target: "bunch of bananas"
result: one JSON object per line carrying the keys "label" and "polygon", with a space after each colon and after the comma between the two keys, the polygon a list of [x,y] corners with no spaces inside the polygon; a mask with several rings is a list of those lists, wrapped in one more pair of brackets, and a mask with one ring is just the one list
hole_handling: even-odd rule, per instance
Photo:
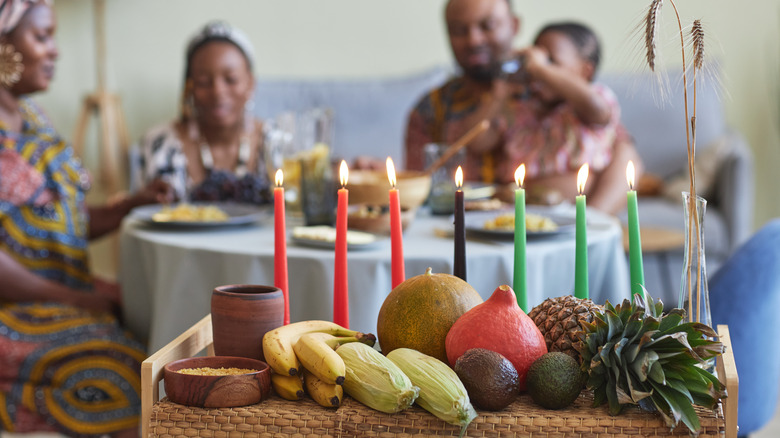
{"label": "bunch of bananas", "polygon": [[346,371],[344,360],[334,350],[343,343],[358,342],[373,346],[376,340],[375,336],[347,329],[329,321],[310,320],[289,324],[266,333],[263,339],[263,350],[265,358],[273,372],[271,378],[272,384],[278,395],[288,400],[299,400],[307,392],[320,406],[338,408],[343,400],[343,387]]}

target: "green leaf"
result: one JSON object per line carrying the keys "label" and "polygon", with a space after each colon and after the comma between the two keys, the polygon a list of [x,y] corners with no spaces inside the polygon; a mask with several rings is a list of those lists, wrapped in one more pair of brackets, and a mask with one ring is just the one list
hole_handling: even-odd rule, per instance
{"label": "green leaf", "polygon": [[686,399],[685,396],[670,388],[662,385],[654,384],[653,385],[654,390],[662,395],[664,399],[668,402],[673,412],[678,412],[684,424],[693,432],[698,432],[700,428],[700,424],[698,416],[695,411],[691,402]]}
{"label": "green leaf", "polygon": [[646,398],[652,395],[652,388],[647,388],[639,382],[631,375],[629,373],[627,381],[630,395],[633,401],[637,403]]}
{"label": "green leaf", "polygon": [[666,379],[666,385],[670,387],[676,391],[682,394],[687,398],[690,403],[694,403],[694,400],[692,394],[686,386],[688,382],[683,382],[678,380]]}
{"label": "green leaf", "polygon": [[622,338],[614,347],[614,351],[615,355],[622,358],[621,354],[624,347],[628,344],[628,340],[626,338]]}
{"label": "green leaf", "polygon": [[634,362],[640,350],[639,345],[637,344],[632,344],[625,348],[625,352],[624,356],[627,362]]}
{"label": "green leaf", "polygon": [[679,309],[673,309],[670,313],[664,316],[661,320],[658,330],[662,333],[664,333],[668,330],[678,326],[683,319],[683,315],[678,312],[675,312],[675,310],[681,310]]}
{"label": "green leaf", "polygon": [[656,410],[661,416],[667,427],[674,428],[678,423],[682,414],[674,410],[665,398],[657,391],[655,391],[651,397],[652,403]]}
{"label": "green leaf", "polygon": [[649,377],[654,381],[661,384],[665,384],[666,382],[665,376],[660,362],[652,362],[649,373]]}
{"label": "green leaf", "polygon": [[[667,334],[656,338],[642,345],[642,348],[651,348],[655,350],[668,349],[665,351],[673,351],[692,350],[692,347],[689,345],[686,333],[682,332],[676,332],[678,333]],[[643,337],[642,341],[644,341]]]}
{"label": "green leaf", "polygon": [[638,378],[641,383],[647,380],[650,369],[654,362],[658,360],[657,354],[653,351],[642,351],[638,356],[636,361],[632,362],[631,366],[635,374]]}
{"label": "green leaf", "polygon": [[608,311],[606,314],[609,329],[607,337],[608,340],[612,340],[616,336],[623,332],[623,323],[621,320],[614,312]]}
{"label": "green leaf", "polygon": [[613,380],[611,378],[606,387],[606,395],[609,407],[609,413],[614,416],[620,414],[622,407],[618,400],[617,393],[616,382]]}
{"label": "green leaf", "polygon": [[610,354],[614,346],[615,342],[611,341],[606,343],[603,347],[599,349],[599,356],[601,357],[601,361],[607,366],[609,367],[613,364],[610,358]]}
{"label": "green leaf", "polygon": [[601,405],[606,401],[607,397],[607,385],[603,385],[601,386],[593,387],[594,393],[594,402],[592,406],[597,407]]}
{"label": "green leaf", "polygon": [[623,323],[627,322],[631,316],[635,313],[635,309],[631,306],[630,305],[628,306],[623,306],[620,310],[618,315],[620,319]]}
{"label": "green leaf", "polygon": [[695,331],[700,333],[704,336],[712,338],[718,338],[718,333],[712,328],[702,323],[694,322],[693,321],[692,325]]}

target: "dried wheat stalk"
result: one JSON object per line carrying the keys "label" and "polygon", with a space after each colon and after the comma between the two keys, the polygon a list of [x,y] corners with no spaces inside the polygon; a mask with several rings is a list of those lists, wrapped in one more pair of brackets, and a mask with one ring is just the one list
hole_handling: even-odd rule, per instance
{"label": "dried wheat stalk", "polygon": [[[695,168],[696,112],[697,72],[703,67],[704,51],[704,34],[700,20],[694,21],[691,33],[693,49],[693,117],[689,116],[688,86],[685,38],[679,12],[674,0],[668,0],[674,10],[677,21],[680,38],[683,69],[683,88],[688,164],[690,179],[689,202],[687,206],[689,214],[688,233],[688,248],[686,272],[687,272],[689,313],[690,317],[694,319],[691,271],[693,240],[695,234],[698,260],[701,260],[701,239],[699,227],[698,211],[696,207]],[[645,33],[644,37],[648,67],[655,72],[656,46],[657,34],[661,9],[664,0],[653,0],[651,4],[645,19]],[[701,302],[701,284],[702,268],[701,263],[697,263],[698,272],[696,285],[698,301]],[[700,321],[700,315],[698,307],[695,315],[696,321]]]}
{"label": "dried wheat stalk", "polygon": [[659,23],[658,17],[660,9],[663,3],[663,0],[653,0],[645,20],[645,38],[646,56],[649,67],[651,71],[655,71],[656,45],[657,32]]}

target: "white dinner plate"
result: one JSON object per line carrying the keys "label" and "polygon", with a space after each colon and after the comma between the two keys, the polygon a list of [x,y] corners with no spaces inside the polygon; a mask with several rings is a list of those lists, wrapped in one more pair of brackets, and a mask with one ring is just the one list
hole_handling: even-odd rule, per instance
{"label": "white dinner plate", "polygon": [[[499,216],[507,214],[513,214],[515,210],[498,210],[494,211],[478,211],[466,212],[464,218],[464,223],[466,231],[470,233],[478,234],[482,236],[500,239],[514,239],[514,230],[498,229],[487,229],[483,226],[487,221],[492,220]],[[552,209],[540,207],[529,207],[526,213],[544,216],[552,220],[557,226],[557,230],[543,231],[535,231],[527,230],[527,238],[536,238],[558,236],[575,232],[576,220],[575,216],[565,215]]]}
{"label": "white dinner plate", "polygon": [[[288,235],[291,242],[297,245],[331,250],[335,249],[335,228],[326,226],[312,226],[308,227],[297,227]],[[359,250],[372,249],[383,244],[388,240],[387,237],[355,230],[348,230],[347,244],[348,250]]]}
{"label": "white dinner plate", "polygon": [[[154,220],[154,215],[163,209],[163,205],[158,204],[154,205],[147,205],[134,208],[131,212],[130,216],[152,226],[167,228],[216,228],[237,226],[253,224],[261,220],[269,214],[269,207],[250,204],[245,204],[225,202],[193,202],[189,204],[197,207],[210,206],[215,206],[227,214],[228,218],[224,221],[160,221]],[[176,207],[175,204],[170,207]]]}

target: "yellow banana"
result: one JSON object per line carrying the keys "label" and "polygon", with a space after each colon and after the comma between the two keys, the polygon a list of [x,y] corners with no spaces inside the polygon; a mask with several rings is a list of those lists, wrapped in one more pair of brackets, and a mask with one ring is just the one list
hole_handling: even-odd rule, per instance
{"label": "yellow banana", "polygon": [[319,379],[312,373],[305,368],[303,373],[306,391],[320,406],[331,408],[338,408],[343,400],[343,388],[341,385],[329,384]]}
{"label": "yellow banana", "polygon": [[316,332],[318,333],[309,333],[301,335],[293,347],[296,356],[306,370],[313,374],[324,383],[342,385],[346,371],[343,359],[335,352],[337,346],[344,343],[360,341],[357,337],[337,337],[327,333]]}
{"label": "yellow banana", "polygon": [[301,335],[308,333],[321,332],[337,336],[358,337],[362,342],[372,345],[375,340],[374,335],[370,334],[365,335],[353,330],[346,329],[337,324],[327,321],[311,320],[289,324],[275,329],[266,333],[263,339],[263,353],[267,363],[278,374],[292,376],[299,372],[301,365],[294,352],[293,346]]}
{"label": "yellow banana", "polygon": [[300,376],[286,376],[274,373],[272,373],[271,376],[272,385],[276,393],[281,397],[287,400],[295,401],[301,399],[305,394],[302,382]]}

